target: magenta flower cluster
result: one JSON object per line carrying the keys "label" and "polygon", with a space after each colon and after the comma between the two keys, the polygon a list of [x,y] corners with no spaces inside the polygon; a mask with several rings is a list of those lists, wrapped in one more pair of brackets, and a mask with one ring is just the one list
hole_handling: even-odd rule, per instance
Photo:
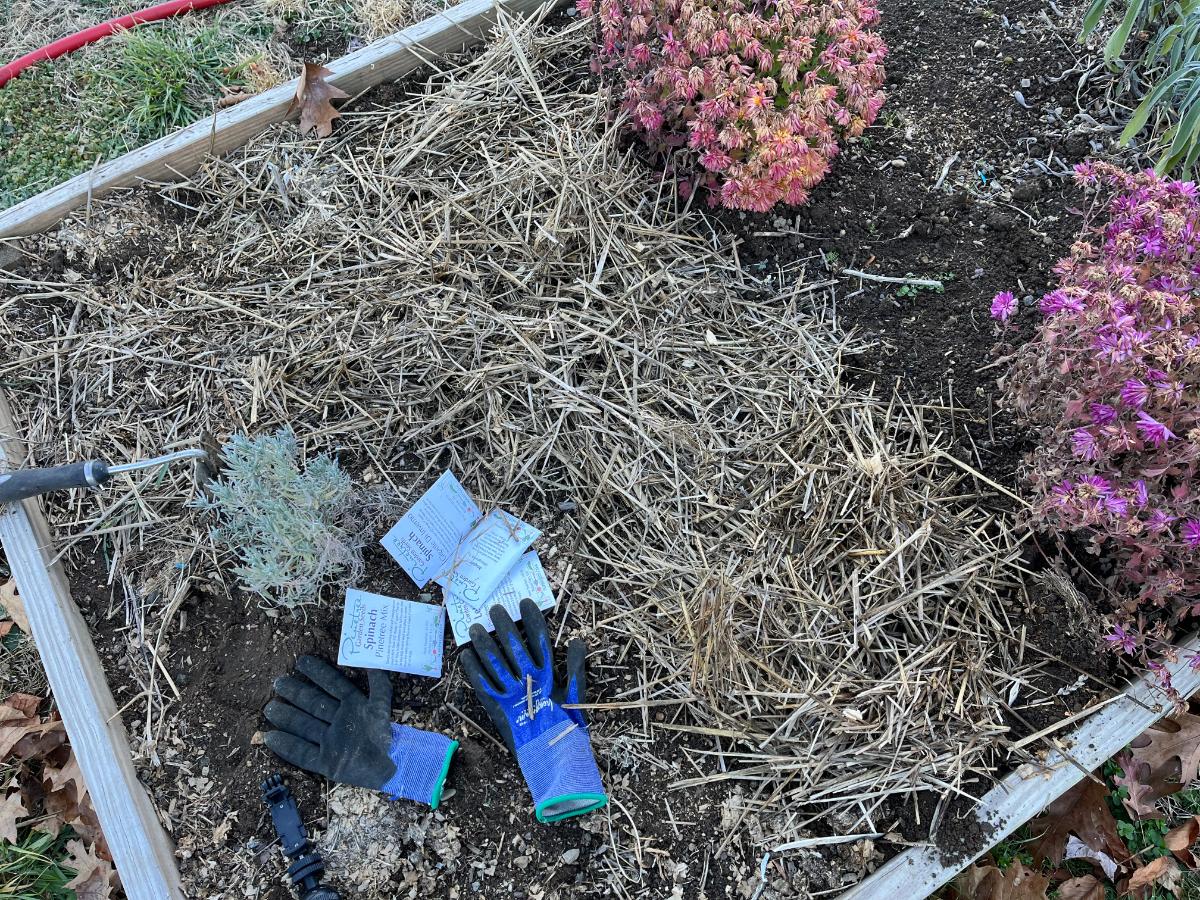
{"label": "magenta flower cluster", "polygon": [[714,205],[763,212],[779,203],[802,204],[826,173],[842,138],[858,136],[875,120],[883,100],[885,44],[870,28],[880,17],[871,0],[579,0],[580,12],[596,15],[599,34],[598,67],[616,72],[621,82],[622,102],[633,128],[679,180],[684,194],[700,186]]}
{"label": "magenta flower cluster", "polygon": [[[1023,420],[1037,428],[1041,442],[1032,459],[1031,481],[1036,495],[1035,519],[1056,530],[1083,533],[1096,553],[1110,554],[1127,597],[1121,623],[1132,628],[1138,607],[1167,607],[1175,618],[1200,613],[1200,486],[1196,475],[1200,454],[1200,198],[1194,183],[1163,179],[1152,172],[1130,174],[1105,164],[1084,164],[1076,168],[1077,180],[1104,193],[1100,223],[1092,222],[1055,270],[1059,285],[1041,298],[1042,321],[1034,338],[1018,351],[1007,389]],[[994,299],[991,314],[1004,322],[1016,307],[1009,294]],[[1136,639],[1120,627],[1107,640],[1128,652]]]}

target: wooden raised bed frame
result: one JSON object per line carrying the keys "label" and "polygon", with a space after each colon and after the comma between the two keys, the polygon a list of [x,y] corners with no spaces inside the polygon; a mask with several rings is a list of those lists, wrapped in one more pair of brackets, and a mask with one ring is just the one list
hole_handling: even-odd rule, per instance
{"label": "wooden raised bed frame", "polygon": [[[36,499],[0,508],[0,538],[22,597],[46,672],[129,900],[180,900],[183,896],[172,845],[133,769],[127,738],[86,625],[72,601],[61,563],[56,560],[47,523]],[[68,213],[113,190],[187,177],[208,157],[234,151],[268,126],[287,119],[295,92],[294,82],[275,88],[58,185],[0,213],[0,240],[38,233],[57,225]],[[1056,748],[1041,766],[1024,765],[983,797],[979,813],[996,826],[988,841],[993,843],[1007,836],[1171,710],[1160,690],[1145,676],[1105,703],[1071,733],[1052,740]],[[501,10],[523,16],[561,0],[465,0],[454,7],[330,63],[329,82],[353,95],[384,82],[400,79],[443,55],[479,44]],[[974,856],[948,866],[940,861],[935,847],[917,846],[898,856],[842,895],[841,900],[919,900],[949,881],[990,847],[976,848]],[[0,471],[22,467],[28,460],[5,396],[0,391]],[[1186,697],[1200,690],[1200,674],[1183,660],[1172,667],[1175,686]],[[1200,640],[1192,638],[1185,650],[1200,653]]]}

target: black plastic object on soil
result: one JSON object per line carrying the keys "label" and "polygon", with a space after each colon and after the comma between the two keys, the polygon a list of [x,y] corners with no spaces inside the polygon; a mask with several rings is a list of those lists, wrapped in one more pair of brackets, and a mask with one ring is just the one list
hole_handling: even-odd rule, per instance
{"label": "black plastic object on soil", "polygon": [[268,806],[273,824],[285,854],[291,861],[288,872],[301,900],[341,900],[340,894],[334,889],[320,885],[325,869],[322,858],[309,841],[295,800],[280,774],[276,773],[268,777],[262,784],[263,800]]}

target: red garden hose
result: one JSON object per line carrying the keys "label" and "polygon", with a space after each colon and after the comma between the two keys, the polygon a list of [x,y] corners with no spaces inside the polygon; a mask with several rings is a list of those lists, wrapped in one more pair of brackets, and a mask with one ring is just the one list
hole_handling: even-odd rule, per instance
{"label": "red garden hose", "polygon": [[142,24],[225,3],[228,0],[171,0],[164,3],[106,21],[37,49],[0,68],[0,87],[29,67],[44,61],[54,59],[122,30],[130,29]]}

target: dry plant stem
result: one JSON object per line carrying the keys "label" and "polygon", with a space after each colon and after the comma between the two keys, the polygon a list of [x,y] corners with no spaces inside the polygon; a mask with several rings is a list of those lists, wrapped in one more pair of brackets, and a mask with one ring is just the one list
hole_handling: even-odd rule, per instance
{"label": "dry plant stem", "polygon": [[884,276],[847,268],[842,270],[844,274],[879,283],[906,285],[940,290],[944,286],[940,280],[903,277]]}
{"label": "dry plant stem", "polygon": [[[964,792],[986,771],[1008,730],[1002,702],[1035,674],[1005,604],[1018,582],[1020,542],[995,486],[948,459],[928,410],[850,392],[842,383],[842,356],[853,348],[831,323],[833,284],[803,278],[803,262],[767,278],[742,268],[727,236],[628,155],[608,122],[604,95],[580,83],[574,68],[590,37],[589,22],[554,32],[506,22],[503,37],[478,59],[439,75],[438,88],[395,106],[348,110],[332,139],[317,144],[280,125],[161,196],[185,212],[166,225],[162,203],[133,198],[24,246],[45,256],[61,245],[83,266],[141,234],[155,235],[155,253],[123,260],[111,280],[3,276],[0,303],[37,311],[37,327],[18,317],[0,319],[0,337],[11,350],[0,368],[44,464],[95,455],[119,460],[206,434],[294,426],[305,452],[336,449],[391,477],[407,450],[421,461],[398,485],[450,467],[483,497],[533,521],[551,521],[567,499],[576,503],[569,583],[558,586],[574,622],[584,622],[597,670],[629,668],[642,680],[626,697],[603,698],[591,717],[603,750],[608,707],[642,710],[631,752],[648,759],[650,741],[665,734],[685,738],[678,789],[722,779],[744,782],[748,812],[861,807],[866,821],[884,798],[922,790]],[[199,525],[178,507],[191,488],[178,471],[129,495],[108,494],[102,523],[93,497],[59,500],[52,513],[63,532],[102,531],[114,573],[135,569],[138,596],[174,596],[173,563],[184,557],[218,590]],[[798,813],[766,819],[771,845],[807,838]],[[147,622],[146,687],[177,629],[161,643]],[[641,866],[638,850],[612,854],[620,872]]]}

